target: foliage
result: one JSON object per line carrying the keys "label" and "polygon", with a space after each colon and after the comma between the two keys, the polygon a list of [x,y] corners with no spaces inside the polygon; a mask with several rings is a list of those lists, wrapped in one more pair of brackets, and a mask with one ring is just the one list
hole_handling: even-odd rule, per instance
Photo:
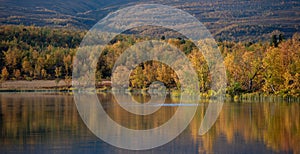
{"label": "foliage", "polygon": [[70,76],[72,68],[72,58],[80,42],[83,37],[84,32],[78,31],[72,31],[59,29],[43,28],[32,26],[1,26],[0,35],[1,42],[0,45],[0,58],[1,62],[0,63],[1,69],[6,68],[9,74],[8,79],[10,79],[14,77],[18,79],[26,79],[26,77],[30,77],[33,79],[53,79],[57,76],[55,70],[58,66],[61,70],[61,76]]}
{"label": "foliage", "polygon": [[2,72],[1,75],[2,79],[5,80],[9,77],[9,73],[6,68],[7,67],[4,67],[1,72]]}
{"label": "foliage", "polygon": [[[270,94],[300,97],[300,34],[296,33],[292,38],[284,38],[282,35],[269,37],[271,43],[265,42],[266,43],[257,42],[237,43],[228,41],[218,42],[219,48],[224,57],[224,61],[227,71],[227,76],[228,82],[227,93],[233,97],[246,92],[260,92]],[[1,76],[2,80],[8,80],[15,79],[19,80],[50,79],[55,79],[59,82],[62,78],[69,86],[71,82],[73,57],[80,42],[83,37],[84,32],[52,29],[48,28],[42,28],[31,26],[1,26],[0,61]],[[157,61],[147,61],[136,67],[130,74],[130,86],[134,88],[144,88],[149,86],[152,82],[157,81],[164,83],[167,88],[171,88],[175,90],[180,88],[178,74],[168,66]],[[99,83],[103,79],[110,79],[112,70],[117,59],[126,49],[136,43],[147,40],[147,38],[143,38],[131,35],[117,35],[104,49],[98,61],[97,67],[96,78]],[[191,41],[181,38],[173,38],[165,37],[159,41],[164,41],[176,47],[186,54],[196,71],[199,81],[199,89],[202,93],[206,93],[210,89],[211,79],[211,73],[205,59],[202,54]],[[115,74],[118,82],[123,80],[122,72],[129,72],[128,68],[119,65],[116,72],[121,72],[121,74]],[[127,64],[131,65],[130,60],[133,57],[127,57]]]}

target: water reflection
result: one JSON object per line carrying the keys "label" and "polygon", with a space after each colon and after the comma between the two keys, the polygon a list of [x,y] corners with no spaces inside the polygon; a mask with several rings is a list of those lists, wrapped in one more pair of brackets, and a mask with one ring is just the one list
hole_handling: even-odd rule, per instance
{"label": "water reflection", "polygon": [[[181,153],[201,153],[220,152],[224,153],[228,152],[249,153],[257,152],[262,153],[283,152],[300,153],[300,103],[262,103],[254,102],[241,104],[233,103],[225,103],[218,120],[208,133],[203,136],[198,135],[199,126],[206,110],[207,104],[203,103],[199,106],[195,117],[188,128],[177,138],[173,141],[161,147],[142,152],[151,153],[167,153],[172,152]],[[26,93],[24,94],[16,93],[18,94],[0,94],[0,151],[5,153],[10,152],[37,153],[41,152],[60,153],[100,153],[109,152],[120,153],[124,152],[135,153],[140,153],[136,151],[129,151],[115,148],[103,142],[93,135],[83,123],[78,113],[72,96],[67,95]],[[103,102],[102,105],[111,118],[122,125],[132,129],[148,129],[161,125],[170,119],[174,114],[177,108],[173,106],[165,106],[150,116],[136,116],[127,112],[117,105],[111,94],[101,94],[97,97]],[[178,102],[178,99],[168,97],[167,102],[174,103]]]}
{"label": "water reflection", "polygon": [[77,139],[84,139],[90,137],[91,135],[84,125],[80,125],[80,118],[78,115],[76,107],[73,103],[72,96],[62,95],[49,95],[26,93],[28,94],[0,94],[0,100],[1,104],[0,109],[0,134],[1,138],[0,143],[1,146],[0,151],[5,152],[19,152],[23,151],[32,152],[36,152],[37,148],[41,148],[47,146],[52,149],[70,148],[70,140]]}
{"label": "water reflection", "polygon": [[[154,113],[142,116],[137,115],[127,111],[122,106],[118,104],[117,100],[114,98],[112,94],[108,94],[102,93],[104,94],[99,94],[98,97],[104,108],[104,109],[109,116],[111,118],[116,122],[123,126],[131,129],[138,130],[152,129],[160,126],[168,121],[173,116],[176,111],[178,107],[177,106],[171,107],[164,106],[155,112]],[[138,100],[144,100],[149,98],[150,97],[146,95],[136,94],[137,95],[132,95],[132,98]],[[172,103],[174,104],[179,103],[180,99],[174,98],[166,97],[166,102]],[[149,108],[153,107],[149,104]],[[132,105],[133,108],[137,105]],[[121,98],[122,98],[122,96],[118,96]],[[126,97],[123,96],[124,98],[128,98]]]}

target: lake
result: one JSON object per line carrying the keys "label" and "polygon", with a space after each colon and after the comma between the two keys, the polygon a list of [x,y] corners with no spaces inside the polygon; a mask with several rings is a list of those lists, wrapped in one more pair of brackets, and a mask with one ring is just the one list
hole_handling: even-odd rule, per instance
{"label": "lake", "polygon": [[[196,114],[188,127],[174,140],[162,146],[150,150],[140,151],[134,151],[117,148],[106,143],[95,136],[86,126],[79,115],[72,95],[65,93],[60,94],[50,93],[0,93],[0,149],[1,153],[275,153],[300,153],[300,103],[272,102],[254,102],[234,103],[228,102],[224,103],[223,107],[218,119],[209,132],[202,136],[198,135],[198,130],[206,108],[208,103],[200,101],[199,106],[190,106],[193,107],[198,107]],[[147,129],[159,126],[167,121],[172,117],[178,106],[171,106],[167,105],[162,107],[151,116],[137,116],[129,113],[117,105],[116,101],[111,93],[103,93],[97,95],[103,107],[110,117],[121,125],[131,129]],[[166,103],[178,103],[178,98],[174,98],[166,97]],[[149,98],[140,95],[134,95],[136,100],[144,101]]]}

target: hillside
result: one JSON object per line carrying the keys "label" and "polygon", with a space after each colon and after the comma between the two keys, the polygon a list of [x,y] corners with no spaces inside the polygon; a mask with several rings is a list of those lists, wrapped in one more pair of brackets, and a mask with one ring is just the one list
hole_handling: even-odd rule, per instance
{"label": "hillside", "polygon": [[256,41],[269,39],[272,32],[278,30],[287,37],[291,37],[293,33],[300,31],[300,1],[294,0],[275,0],[271,1],[259,0],[252,1],[242,0],[212,1],[206,0],[196,1],[198,0],[187,0],[183,1],[171,0],[136,0],[117,0],[113,1],[105,0],[92,0],[88,1],[78,0],[67,0],[63,1],[57,0],[46,1],[42,0],[26,0],[22,1],[16,0],[0,0],[0,24],[18,24],[43,26],[66,27],[73,28],[88,29],[98,21],[104,17],[110,12],[114,11],[120,8],[136,4],[147,3],[153,3],[170,5],[187,11],[196,17],[210,29],[216,39],[239,41]]}

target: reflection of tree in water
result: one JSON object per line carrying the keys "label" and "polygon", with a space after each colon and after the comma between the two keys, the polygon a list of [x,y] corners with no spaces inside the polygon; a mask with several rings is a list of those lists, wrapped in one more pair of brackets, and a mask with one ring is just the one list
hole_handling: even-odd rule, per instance
{"label": "reflection of tree in water", "polygon": [[[199,106],[197,112],[186,133],[192,135],[193,141],[180,140],[180,144],[195,144],[200,143],[198,152],[213,152],[217,141],[220,137],[225,137],[228,144],[234,144],[240,141],[237,136],[241,137],[245,143],[262,142],[269,148],[277,152],[287,152],[300,153],[300,105],[297,103],[265,103],[247,103],[241,104],[225,103],[218,120],[208,133],[203,136],[198,136],[198,130],[205,113],[206,107]],[[1,145],[12,146],[26,144],[39,144],[44,143],[56,145],[63,142],[65,146],[71,145],[72,140],[88,140],[92,135],[81,121],[75,105],[74,105],[72,96],[55,95],[55,96],[48,95],[26,94],[0,94],[0,100],[1,104],[0,109],[1,114],[0,119],[1,122],[0,127]],[[126,116],[121,107],[115,107],[116,103],[112,98],[111,94],[104,93],[98,96],[104,102],[109,102],[113,104],[113,108],[108,108],[102,102],[102,105],[114,120],[124,126],[134,129],[144,129],[157,127],[161,125],[171,118],[176,111],[174,107],[170,108],[166,107],[162,110],[157,111],[153,116]],[[169,102],[177,103],[180,100],[177,98],[167,98]],[[57,139],[64,140],[58,142]]]}
{"label": "reflection of tree in water", "polygon": [[[200,137],[203,143],[203,149],[199,149],[199,151],[213,151],[216,139],[224,135],[228,144],[233,144],[238,141],[234,139],[236,139],[237,135],[242,136],[243,140],[247,143],[258,141],[262,141],[267,147],[277,152],[289,152],[300,153],[300,108],[299,104],[295,103],[290,104],[286,103],[249,103],[245,104],[225,104],[223,109],[220,114],[219,118],[215,124],[208,133]],[[195,140],[199,139],[199,136],[197,136],[199,126],[204,113],[204,108],[200,108],[198,111],[198,114],[194,120],[191,125],[191,129]]]}
{"label": "reflection of tree in water", "polygon": [[[66,95],[56,95],[30,94],[1,94],[0,97],[1,106],[0,111],[1,115],[0,136],[4,139],[0,139],[1,145],[11,146],[15,144],[35,144],[39,143],[46,142],[50,144],[58,144],[56,140],[59,139],[59,143],[63,142],[67,145],[72,142],[71,138],[77,135],[89,133],[87,129],[83,123],[82,123],[77,111],[76,107],[73,103],[73,97]],[[65,141],[61,141],[61,139]]]}
{"label": "reflection of tree in water", "polygon": [[132,95],[132,98],[137,102],[143,104],[148,102],[151,98],[151,96],[147,93],[139,93],[135,95]]}
{"label": "reflection of tree in water", "polygon": [[[107,114],[116,122],[125,127],[138,130],[149,129],[155,128],[160,126],[167,122],[175,113],[177,109],[177,107],[162,107],[157,111],[149,115],[142,116],[140,115],[136,115],[127,111],[120,106],[112,94],[106,94],[105,98],[102,94],[98,97]],[[144,96],[141,94],[132,94],[132,99],[134,99],[137,101],[147,101],[149,96]],[[166,98],[166,102],[176,102],[176,100],[170,100],[170,98]],[[105,108],[105,106],[110,105],[114,106],[109,108]]]}

